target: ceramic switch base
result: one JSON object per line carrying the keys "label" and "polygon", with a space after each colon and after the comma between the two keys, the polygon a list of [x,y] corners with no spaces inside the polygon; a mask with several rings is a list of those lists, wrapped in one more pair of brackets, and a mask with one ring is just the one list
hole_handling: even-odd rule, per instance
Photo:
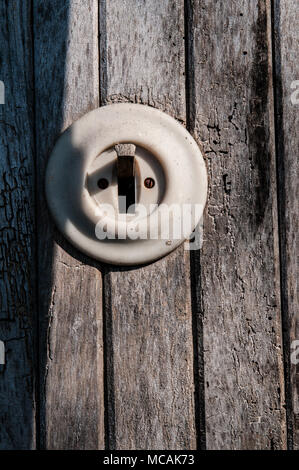
{"label": "ceramic switch base", "polygon": [[201,151],[192,137],[181,124],[168,115],[156,109],[142,105],[123,103],[102,107],[87,114],[69,127],[59,139],[50,157],[46,173],[46,196],[50,210],[58,227],[70,242],[87,255],[103,262],[120,265],[136,265],[150,262],[165,255],[174,249],[189,236],[199,221],[205,205],[207,192],[207,174]]}

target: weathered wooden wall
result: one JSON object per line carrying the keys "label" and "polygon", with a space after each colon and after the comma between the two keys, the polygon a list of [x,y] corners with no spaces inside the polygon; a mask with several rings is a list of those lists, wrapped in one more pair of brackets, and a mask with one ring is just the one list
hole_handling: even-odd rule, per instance
{"label": "weathered wooden wall", "polygon": [[[169,256],[148,266],[131,270],[115,268],[107,268],[104,279],[106,322],[106,341],[108,400],[108,443],[112,448],[127,449],[183,449],[194,448],[196,444],[194,409],[192,325],[188,254],[181,247]],[[100,1],[100,50],[101,92],[102,104],[123,101],[130,101],[158,107],[184,122],[186,114],[185,102],[184,51],[184,2],[167,0],[163,2],[132,2],[128,0],[117,0],[112,2]]]}
{"label": "weathered wooden wall", "polygon": [[[0,78],[6,87],[6,104],[0,106],[0,141],[1,173],[0,188],[1,288],[0,340],[6,344],[6,364],[0,368],[0,449],[44,448],[49,449],[278,449],[299,448],[298,366],[291,363],[292,341],[299,339],[298,306],[298,105],[291,102],[291,83],[298,78],[298,6],[294,0],[135,0],[2,0],[0,7]],[[44,173],[47,159],[59,134],[81,115],[103,104],[128,101],[154,106],[170,114],[186,126],[204,150],[209,177],[209,196],[204,218],[204,242],[201,251],[185,251],[183,246],[162,260],[143,267],[127,269],[101,265],[78,252],[56,230],[47,210],[44,195]]]}
{"label": "weathered wooden wall", "polygon": [[98,6],[95,0],[68,2],[35,0],[33,12],[34,59],[36,114],[36,150],[38,199],[37,203],[38,269],[39,347],[40,372],[39,394],[40,445],[49,449],[104,448],[103,340],[102,305],[102,277],[98,268],[64,241],[54,228],[48,214],[43,194],[45,165],[49,154],[59,134],[77,118],[99,105],[98,48]]}
{"label": "weathered wooden wall", "polygon": [[201,280],[200,291],[205,378],[206,439],[208,448],[282,448],[285,444],[284,398],[283,369],[280,328],[279,257],[276,234],[277,230],[274,138],[273,131],[273,106],[271,60],[271,20],[269,2],[243,1],[218,2],[208,0],[194,3],[188,24],[191,32],[190,61],[192,68],[189,76],[192,83],[190,96],[191,130],[202,143],[210,178],[209,195],[204,225],[204,242],[200,255],[195,253]]}
{"label": "weathered wooden wall", "polygon": [[298,292],[299,262],[298,258],[299,240],[298,236],[299,232],[298,220],[299,208],[298,186],[299,174],[298,152],[299,144],[298,134],[299,122],[298,112],[299,102],[299,80],[298,54],[299,30],[298,1],[282,1],[274,0],[273,5],[273,45],[275,72],[275,91],[276,107],[275,111],[276,127],[277,174],[279,209],[279,220],[281,287],[282,317],[283,321],[285,358],[286,402],[289,447],[299,450],[299,366],[291,362],[291,353],[295,351],[292,346],[293,341],[299,340],[299,299]]}

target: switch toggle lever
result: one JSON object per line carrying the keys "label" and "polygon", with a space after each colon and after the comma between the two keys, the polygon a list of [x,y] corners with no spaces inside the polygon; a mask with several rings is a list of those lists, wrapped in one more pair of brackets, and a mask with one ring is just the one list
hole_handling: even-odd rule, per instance
{"label": "switch toggle lever", "polygon": [[135,156],[136,146],[132,144],[115,144],[115,150],[117,154],[117,168],[118,190],[119,213],[126,214],[135,214],[134,206],[136,202],[135,191]]}

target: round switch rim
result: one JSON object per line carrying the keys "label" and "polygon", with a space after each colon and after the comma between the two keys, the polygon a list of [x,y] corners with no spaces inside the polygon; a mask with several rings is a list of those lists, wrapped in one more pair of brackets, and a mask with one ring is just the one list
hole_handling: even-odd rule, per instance
{"label": "round switch rim", "polygon": [[119,265],[133,265],[144,264],[160,258],[173,250],[184,241],[185,237],[178,240],[153,239],[99,240],[95,234],[95,227],[98,221],[100,208],[90,196],[85,185],[87,173],[91,163],[99,154],[116,144],[130,142],[145,148],[155,156],[163,167],[166,178],[166,186],[163,204],[198,204],[203,208],[198,215],[198,223],[206,203],[207,191],[207,175],[202,153],[193,138],[182,125],[173,118],[162,111],[144,105],[125,103],[118,103],[99,108],[88,113],[70,126],[59,138],[49,159],[46,172],[46,197],[50,211],[58,227],[68,240],[82,252],[102,262]]}

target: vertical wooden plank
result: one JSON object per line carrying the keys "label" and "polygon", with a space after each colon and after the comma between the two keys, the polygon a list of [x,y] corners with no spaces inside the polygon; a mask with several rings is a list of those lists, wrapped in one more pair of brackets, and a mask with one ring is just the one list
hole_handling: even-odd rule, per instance
{"label": "vertical wooden plank", "polygon": [[202,139],[209,175],[209,197],[204,222],[204,241],[200,256],[195,252],[193,263],[196,268],[199,283],[198,314],[202,319],[205,374],[206,442],[209,449],[279,449],[285,447],[284,387],[283,380],[279,286],[275,171],[271,57],[271,26],[270,3],[266,0],[230,0],[226,1],[204,0],[200,2],[188,2],[190,13],[190,60],[189,77],[191,88],[190,103],[190,125],[196,138]]}
{"label": "vertical wooden plank", "polygon": [[273,4],[275,67],[276,127],[276,145],[277,157],[280,234],[282,298],[282,308],[284,323],[284,344],[287,386],[286,390],[289,446],[299,450],[299,374],[298,355],[295,350],[299,347],[294,342],[299,340],[299,321],[298,270],[299,230],[298,221],[299,205],[298,182],[299,174],[298,151],[299,146],[298,133],[299,82],[298,55],[299,33],[298,3],[288,0],[282,2],[275,0]]}
{"label": "vertical wooden plank", "polygon": [[[148,266],[135,269],[108,268],[104,282],[105,291],[107,399],[107,446],[112,449],[194,449],[196,444],[194,416],[193,384],[193,357],[190,288],[189,283],[189,254],[181,247],[169,256]],[[102,103],[129,101],[154,106],[185,122],[184,32],[184,14],[183,1],[161,1],[144,0],[137,2],[127,0],[101,1],[100,6],[100,70]]]}
{"label": "vertical wooden plank", "polygon": [[31,17],[30,1],[7,0],[0,3],[0,80],[4,82],[5,92],[5,104],[0,104],[0,151],[1,167],[0,190],[0,282],[0,340],[4,342],[6,352],[5,365],[0,365],[0,449],[33,449],[35,444],[34,350],[35,290],[35,270],[34,163],[34,126],[32,81],[33,75],[31,29],[30,25]]}
{"label": "vertical wooden plank", "polygon": [[37,0],[34,5],[35,67],[38,186],[39,204],[38,208],[39,232],[38,262],[39,272],[39,300],[41,340],[40,345],[41,369],[41,407],[40,411],[41,433],[41,446],[50,449],[102,449],[104,444],[102,337],[102,296],[101,275],[96,267],[67,243],[53,228],[44,199],[44,174],[46,161],[60,132],[85,113],[98,106],[99,98],[98,69],[98,6],[96,0],[79,1]]}

